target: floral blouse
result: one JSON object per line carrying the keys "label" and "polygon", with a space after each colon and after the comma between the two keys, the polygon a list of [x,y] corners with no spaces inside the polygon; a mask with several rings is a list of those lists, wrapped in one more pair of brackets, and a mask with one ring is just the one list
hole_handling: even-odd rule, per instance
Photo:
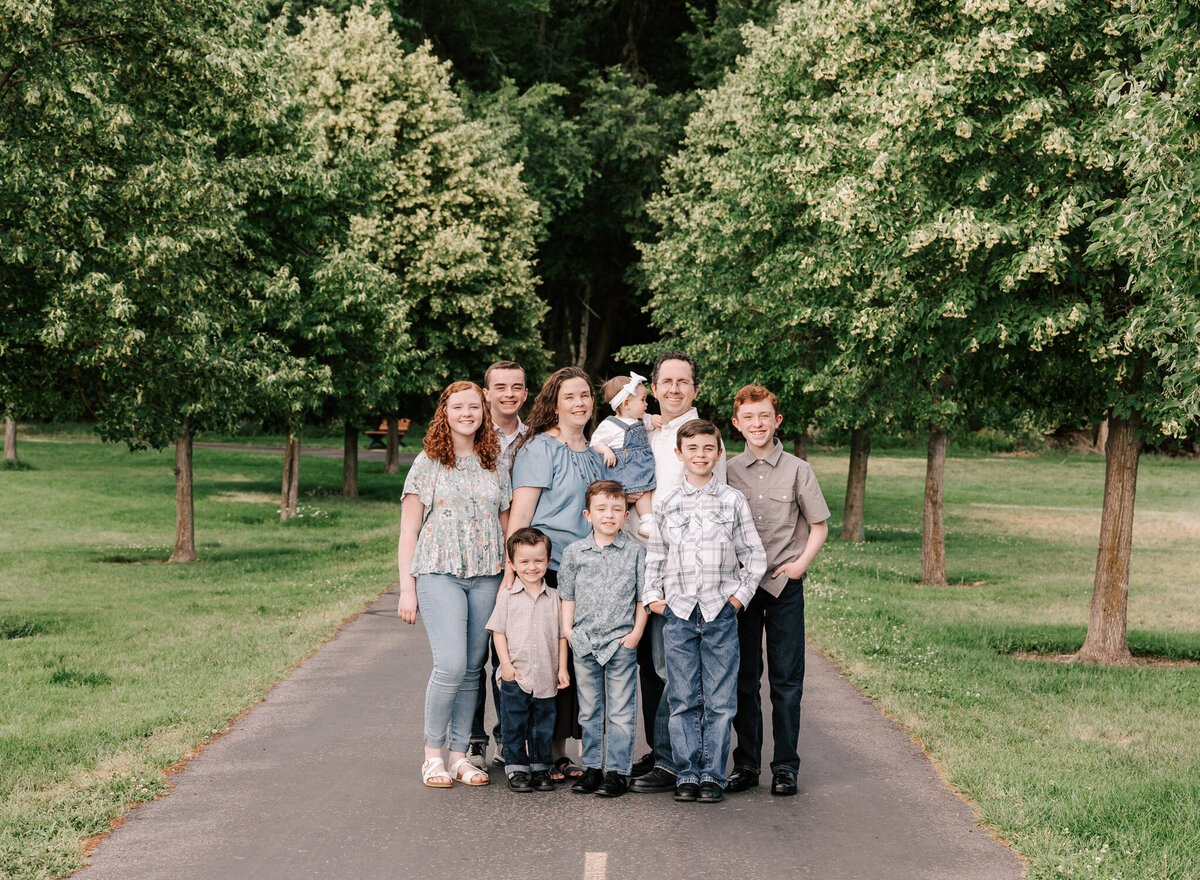
{"label": "floral blouse", "polygon": [[418,537],[410,571],[414,575],[436,573],[466,578],[499,574],[502,570],[504,538],[498,515],[511,504],[511,481],[507,469],[500,465],[493,471],[485,470],[476,455],[457,458],[453,467],[447,468],[420,452],[409,471],[403,489],[403,495],[416,495],[425,507],[424,518]]}

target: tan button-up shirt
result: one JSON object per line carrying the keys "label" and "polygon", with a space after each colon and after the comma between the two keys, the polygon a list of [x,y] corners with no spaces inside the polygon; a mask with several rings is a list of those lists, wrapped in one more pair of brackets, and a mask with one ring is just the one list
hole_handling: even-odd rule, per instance
{"label": "tan button-up shirt", "polygon": [[[500,590],[493,612],[485,626],[488,631],[505,635],[510,659],[518,674],[517,684],[534,698],[554,697],[557,692],[559,645],[561,634],[560,600],[556,591],[543,583],[543,589],[535,597],[520,580],[515,579],[511,590]],[[499,681],[500,670],[497,666],[496,674]]]}
{"label": "tan button-up shirt", "polygon": [[808,524],[823,522],[829,518],[830,512],[811,466],[805,461],[783,450],[782,445],[777,438],[772,451],[765,459],[758,459],[748,450],[728,461],[727,477],[729,485],[741,491],[747,498],[758,534],[766,551],[768,562],[766,573],[758,586],[777,598],[787,583],[787,577],[772,578],[770,574],[780,566],[795,559],[803,552],[808,536]]}

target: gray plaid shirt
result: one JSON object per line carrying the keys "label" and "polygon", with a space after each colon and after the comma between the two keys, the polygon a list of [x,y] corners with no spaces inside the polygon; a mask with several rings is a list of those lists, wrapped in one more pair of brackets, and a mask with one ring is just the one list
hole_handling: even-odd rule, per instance
{"label": "gray plaid shirt", "polygon": [[654,517],[647,557],[646,585],[642,600],[646,604],[665,599],[674,616],[687,619],[699,603],[704,621],[712,621],[730,598],[737,598],[743,607],[748,604],[766,570],[766,555],[755,529],[752,514],[744,495],[714,478],[700,489],[685,481],[654,502]]}

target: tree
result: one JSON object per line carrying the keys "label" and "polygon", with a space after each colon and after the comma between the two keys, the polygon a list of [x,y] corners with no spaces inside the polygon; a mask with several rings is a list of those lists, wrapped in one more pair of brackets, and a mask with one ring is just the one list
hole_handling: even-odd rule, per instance
{"label": "tree", "polygon": [[1134,45],[1136,53],[1116,58],[1100,78],[1100,93],[1109,108],[1109,136],[1129,189],[1121,198],[1104,199],[1090,228],[1094,238],[1090,253],[1097,262],[1120,261],[1130,269],[1124,300],[1104,335],[1092,340],[1092,356],[1115,364],[1105,398],[1109,420],[1104,505],[1087,636],[1077,658],[1097,663],[1129,659],[1126,626],[1133,517],[1138,461],[1144,436],[1185,437],[1200,421],[1200,204],[1195,156],[1200,148],[1200,86],[1194,72],[1200,62],[1200,13],[1193,4],[1140,2],[1110,27]]}
{"label": "tree", "polygon": [[[717,125],[691,122],[688,142],[706,137],[711,157],[698,146],[680,163],[701,165],[694,176],[734,182],[712,200],[697,199],[671,215],[679,230],[705,230],[675,253],[676,273],[661,269],[655,319],[667,309],[732,318],[720,279],[729,278],[730,302],[752,288],[779,311],[763,310],[761,327],[805,326],[804,344],[820,338],[807,322],[830,327],[833,345],[811,387],[866,389],[880,372],[893,395],[885,419],[931,426],[923,581],[944,582],[937,503],[946,428],[1021,417],[1079,423],[1110,415],[1110,467],[1132,454],[1119,420],[1153,410],[1161,428],[1178,433],[1194,423],[1195,291],[1165,280],[1186,277],[1195,253],[1170,246],[1157,252],[1177,259],[1157,282],[1125,284],[1135,254],[1151,262],[1150,232],[1163,217],[1182,224],[1189,215],[1186,151],[1192,147],[1186,101],[1140,102],[1160,122],[1174,113],[1175,181],[1147,172],[1143,222],[1131,223],[1113,209],[1132,210],[1116,159],[1122,148],[1097,85],[1101,74],[1138,57],[1132,35],[1161,29],[1152,14],[1116,21],[1105,8],[1077,2],[1042,7],[971,3],[961,10],[925,3],[878,5],[803,3],[781,9],[778,27],[749,34],[750,54],[705,106]],[[1150,79],[1172,95],[1190,88],[1177,47],[1173,66],[1159,58]],[[1131,492],[1135,471],[1121,465],[1105,507],[1114,512]],[[719,292],[714,305],[690,291],[683,268],[696,266]],[[1110,89],[1133,100],[1147,89],[1127,86],[1119,70]],[[679,246],[687,237],[672,225],[653,248]],[[1113,544],[1101,552],[1101,570],[1126,553]],[[646,259],[652,273],[673,263],[651,251]],[[1184,19],[1168,17],[1162,28],[1183,27]],[[742,104],[719,96],[739,90]],[[826,286],[824,307],[813,287]]]}
{"label": "tree", "polygon": [[41,315],[37,337],[53,358],[72,371],[103,439],[125,441],[133,448],[176,446],[177,528],[172,562],[195,560],[191,459],[192,436],[207,427],[229,424],[246,410],[251,388],[307,381],[309,376],[262,327],[261,305],[273,288],[246,283],[248,256],[240,226],[246,191],[279,172],[287,157],[252,158],[236,151],[235,130],[270,123],[276,112],[261,85],[252,9],[235,0],[196,4],[141,0],[135,3],[46,3],[0,18],[0,107],[4,107],[0,167],[0,200],[6,220],[0,253],[6,285],[15,280],[29,314]]}
{"label": "tree", "polygon": [[373,370],[368,363],[349,362],[334,371],[341,385],[328,403],[328,414],[357,420],[365,407],[394,413],[404,401],[427,397],[455,378],[481,376],[486,365],[503,354],[539,367],[544,357],[538,332],[544,307],[534,293],[532,229],[537,210],[519,179],[519,167],[510,163],[492,127],[466,118],[460,99],[450,90],[450,65],[435,59],[427,45],[406,53],[385,14],[357,7],[346,15],[344,23],[320,9],[304,21],[292,51],[297,68],[297,82],[328,161],[336,165],[356,142],[378,151],[384,168],[369,197],[373,210],[351,218],[351,234],[358,247],[397,279],[395,288],[382,300],[400,299],[410,321],[411,351],[393,331],[354,316],[367,332],[384,331],[371,342],[357,346],[353,357],[382,360]]}

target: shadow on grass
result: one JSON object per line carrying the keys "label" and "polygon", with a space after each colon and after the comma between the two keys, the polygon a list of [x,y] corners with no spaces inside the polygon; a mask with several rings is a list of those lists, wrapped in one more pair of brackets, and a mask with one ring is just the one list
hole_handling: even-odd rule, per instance
{"label": "shadow on grass", "polygon": [[0,615],[0,640],[14,640],[59,632],[66,620],[60,616],[52,616],[47,614]]}
{"label": "shadow on grass", "polygon": [[[946,632],[965,647],[978,646],[981,642],[997,653],[1008,655],[1023,653],[1043,655],[1075,654],[1082,646],[1086,635],[1086,627],[1079,625],[1032,624],[1025,626],[1007,626],[1001,629],[991,630],[971,626],[948,627]],[[1127,633],[1128,646],[1135,657],[1149,657],[1185,661],[1200,661],[1200,633],[1167,633],[1132,630]]]}
{"label": "shadow on grass", "polygon": [[14,462],[5,461],[0,465],[0,469],[7,471],[34,471],[38,469],[24,461],[20,461]]}

